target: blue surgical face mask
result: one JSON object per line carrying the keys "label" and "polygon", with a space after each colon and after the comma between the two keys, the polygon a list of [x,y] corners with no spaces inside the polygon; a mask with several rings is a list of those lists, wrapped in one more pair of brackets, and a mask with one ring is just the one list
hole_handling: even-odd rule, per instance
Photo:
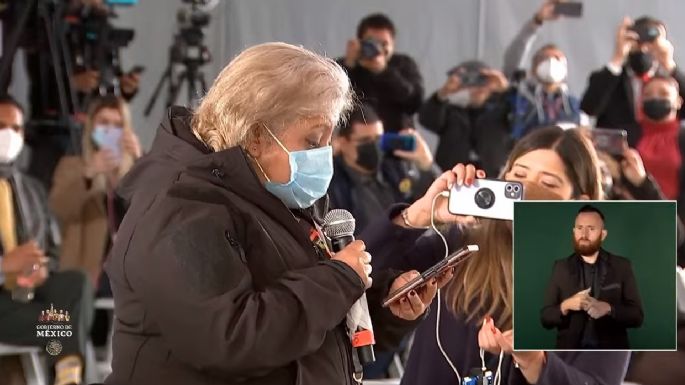
{"label": "blue surgical face mask", "polygon": [[333,175],[332,146],[327,146],[310,150],[294,151],[288,151],[267,127],[269,133],[279,145],[289,155],[290,178],[288,182],[284,184],[271,182],[259,163],[257,164],[266,178],[265,189],[277,197],[290,209],[303,209],[311,206],[326,194]]}

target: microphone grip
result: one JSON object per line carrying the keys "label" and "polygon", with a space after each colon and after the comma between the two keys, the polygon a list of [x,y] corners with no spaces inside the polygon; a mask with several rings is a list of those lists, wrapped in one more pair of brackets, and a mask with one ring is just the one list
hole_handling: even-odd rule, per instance
{"label": "microphone grip", "polygon": [[336,253],[340,251],[355,240],[354,236],[352,235],[347,235],[349,236],[345,236],[335,237],[330,239],[331,243],[331,247],[333,252]]}

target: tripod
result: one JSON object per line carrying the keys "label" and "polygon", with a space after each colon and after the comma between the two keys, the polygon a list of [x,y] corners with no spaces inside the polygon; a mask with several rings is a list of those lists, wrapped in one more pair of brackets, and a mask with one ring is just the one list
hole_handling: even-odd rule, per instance
{"label": "tripod", "polygon": [[204,74],[199,68],[206,62],[194,59],[189,60],[185,60],[181,63],[185,65],[184,70],[177,74],[174,73],[175,57],[175,49],[173,46],[171,50],[169,63],[162,76],[158,82],[144,112],[145,117],[149,115],[154,106],[165,83],[169,82],[168,93],[166,103],[166,109],[175,104],[184,82],[187,82],[188,102],[192,105],[200,95],[204,95],[207,89]]}

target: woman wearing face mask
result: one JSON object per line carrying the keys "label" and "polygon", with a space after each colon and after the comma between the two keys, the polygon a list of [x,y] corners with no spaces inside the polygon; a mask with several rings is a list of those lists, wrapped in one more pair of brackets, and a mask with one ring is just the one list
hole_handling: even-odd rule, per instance
{"label": "woman wearing face mask", "polygon": [[[618,385],[622,381],[630,352],[511,352],[511,313],[512,309],[511,244],[510,227],[498,225],[496,221],[484,220],[479,226],[473,224],[474,218],[451,215],[447,209],[447,198],[437,199],[434,218],[437,223],[453,224],[445,229],[450,251],[454,251],[464,244],[476,242],[482,249],[456,270],[456,276],[439,295],[439,301],[418,328],[403,380],[405,384],[452,384],[470,373],[471,368],[480,368],[479,348],[484,348],[486,365],[493,373],[497,372],[499,351],[505,352],[501,370],[502,383],[559,385],[584,383],[589,384]],[[550,127],[537,130],[522,139],[512,151],[502,174],[505,180],[534,184],[533,190],[544,189],[562,199],[599,199],[600,193],[599,172],[594,151],[578,131]],[[444,242],[432,231],[424,234],[424,228],[430,224],[433,198],[453,185],[471,185],[475,178],[484,178],[485,174],[471,165],[458,164],[454,169],[443,174],[433,185],[427,194],[411,206],[394,206],[388,216],[370,225],[360,237],[375,254],[374,268],[416,269],[423,271],[445,255]]]}
{"label": "woman wearing face mask", "polygon": [[115,294],[114,370],[105,383],[119,385],[156,383],[173,384],[351,384],[358,369],[352,360],[352,344],[346,329],[346,315],[368,286],[369,306],[380,325],[405,326],[421,315],[436,292],[428,290],[410,300],[416,306],[408,311],[396,308],[380,310],[379,298],[405,281],[409,274],[376,272],[370,280],[370,258],[362,241],[355,241],[331,257],[323,239],[321,226],[327,203],[325,195],[332,176],[332,150],[330,144],[333,129],[351,105],[354,95],[344,70],[334,62],[301,48],[283,43],[266,43],[245,50],[223,69],[194,114],[185,108],[173,107],[159,129],[149,154],[135,165],[119,189],[131,204],[105,266]]}
{"label": "woman wearing face mask", "polygon": [[82,154],[78,156],[67,156],[61,159],[56,169],[50,196],[50,206],[61,223],[63,234],[63,239],[60,263],[66,268],[85,270],[95,285],[100,275],[104,256],[108,253],[125,211],[124,203],[115,192],[121,178],[129,172],[135,160],[141,156],[141,147],[137,137],[131,126],[130,114],[126,102],[113,96],[96,99],[90,107],[82,138]]}
{"label": "woman wearing face mask", "polygon": [[677,115],[683,101],[679,94],[679,85],[673,78],[664,76],[655,76],[644,85],[642,96],[642,118],[640,122],[642,134],[636,147],[644,163],[645,168],[655,179],[667,199],[678,200],[680,217],[685,219],[685,168],[682,163],[685,158],[685,131]]}

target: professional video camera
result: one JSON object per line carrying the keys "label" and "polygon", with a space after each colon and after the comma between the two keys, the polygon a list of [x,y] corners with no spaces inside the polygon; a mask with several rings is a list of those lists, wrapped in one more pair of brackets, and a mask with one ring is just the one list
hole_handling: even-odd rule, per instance
{"label": "professional video camera", "polygon": [[181,8],[177,13],[178,31],[175,35],[170,49],[168,65],[157,85],[145,109],[145,116],[149,116],[164,85],[168,81],[168,92],[166,102],[166,108],[174,104],[184,83],[187,81],[188,101],[191,105],[197,98],[206,92],[206,84],[204,75],[199,69],[211,61],[211,55],[204,42],[205,33],[202,29],[209,25],[211,18],[208,12],[218,4],[218,0],[182,0],[184,4],[189,4],[190,8]]}
{"label": "professional video camera", "polygon": [[[99,6],[83,6],[79,13],[67,15],[66,19],[69,24],[69,41],[76,72],[91,70],[98,71],[100,75],[100,81],[97,94],[103,95],[112,93],[116,95],[121,95],[118,78],[124,74],[121,66],[120,53],[133,39],[136,33],[131,29],[116,28],[111,24],[111,20],[117,17],[113,7],[124,5],[130,6],[136,4],[138,0],[106,0]],[[84,107],[90,101],[84,100]]]}

